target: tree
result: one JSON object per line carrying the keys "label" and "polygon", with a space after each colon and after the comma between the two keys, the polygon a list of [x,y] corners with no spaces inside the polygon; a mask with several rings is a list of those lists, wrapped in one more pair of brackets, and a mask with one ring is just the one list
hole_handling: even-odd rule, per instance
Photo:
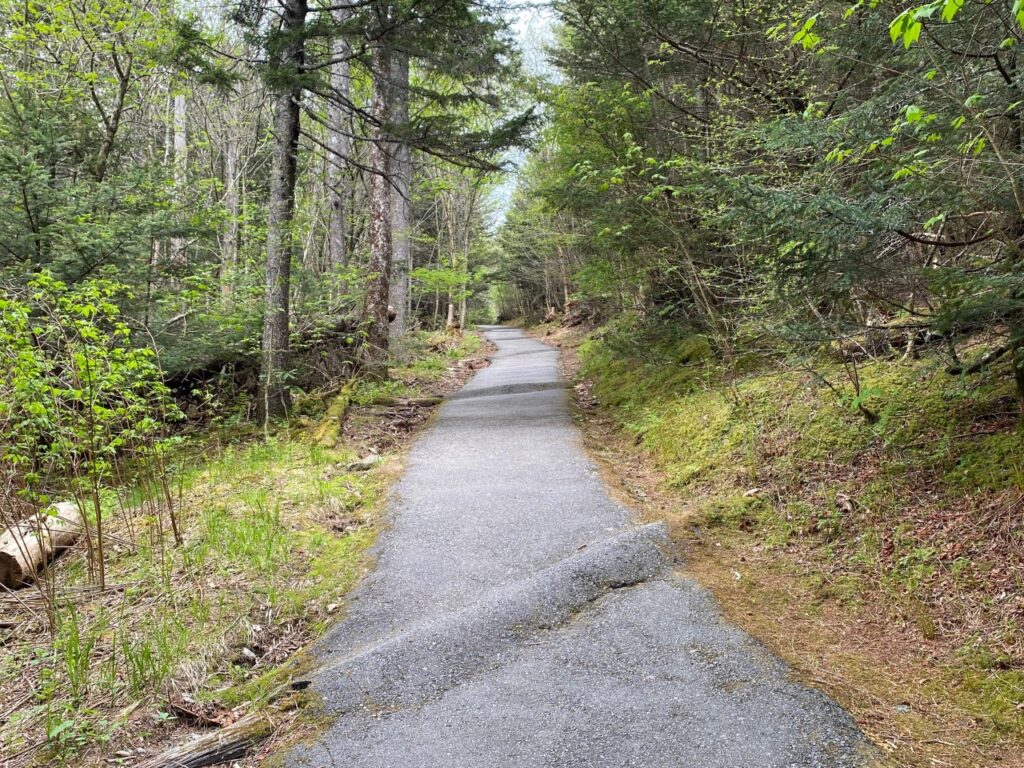
{"label": "tree", "polygon": [[271,87],[274,96],[273,147],[269,198],[266,254],[264,315],[261,348],[260,386],[258,402],[264,420],[282,416],[287,412],[290,396],[284,374],[287,368],[290,333],[289,310],[291,271],[294,242],[292,227],[294,209],[298,143],[300,132],[300,102],[303,94],[302,77],[304,73],[307,5],[306,0],[284,0],[281,5],[282,19],[280,31],[270,39]]}
{"label": "tree", "polygon": [[[410,275],[412,268],[412,247],[414,223],[411,197],[413,174],[411,147],[406,139],[400,136],[392,145],[393,180],[392,187],[393,272],[390,290],[390,301],[395,317],[390,326],[390,333],[393,338],[400,338],[407,333],[409,321]],[[409,121],[409,56],[397,51],[393,60],[393,82],[395,90],[393,123],[405,127]]]}
{"label": "tree", "polygon": [[390,37],[394,29],[394,8],[388,3],[380,3],[374,8],[377,15],[378,32],[372,55],[373,82],[369,193],[370,214],[369,231],[370,261],[364,313],[363,364],[368,375],[375,378],[387,378],[387,357],[389,334],[389,289],[393,258],[392,182],[391,163],[392,144],[390,135],[394,94],[395,90],[392,86],[393,60]]}
{"label": "tree", "polygon": [[158,0],[136,3],[77,0],[43,7],[10,2],[0,3],[0,22],[4,27],[0,50],[0,269],[13,272],[48,267],[61,278],[75,283],[109,264],[137,280],[150,257],[151,241],[173,225],[165,210],[168,168],[163,163],[163,152],[146,156],[155,143],[162,151],[164,132],[152,107],[164,74],[163,51],[171,45],[175,28],[168,6]]}
{"label": "tree", "polygon": [[352,14],[348,8],[340,8],[333,11],[333,19],[340,31],[334,33],[331,48],[330,77],[328,101],[327,132],[327,181],[330,195],[329,244],[329,263],[336,269],[344,265],[348,256],[346,218],[348,214],[346,172],[352,150],[350,119],[351,115],[351,69],[352,47],[342,28]]}
{"label": "tree", "polygon": [[[369,66],[375,84],[371,118],[370,240],[371,260],[364,312],[364,365],[371,375],[386,376],[388,345],[388,302],[392,297],[392,271],[398,266],[400,289],[393,294],[403,307],[395,310],[404,331],[409,239],[412,228],[407,207],[408,158],[412,149],[462,165],[494,170],[498,167],[495,157],[505,148],[521,141],[532,122],[532,110],[506,118],[509,91],[506,81],[517,65],[505,33],[507,25],[493,7],[459,0],[433,0],[429,2],[374,2],[369,17],[372,57]],[[416,121],[405,121],[411,92],[420,102]],[[413,91],[408,84],[410,64],[421,67],[421,80]],[[398,216],[399,264],[395,260],[396,211]]]}
{"label": "tree", "polygon": [[[708,337],[721,357],[728,360],[750,332],[791,352],[810,355],[830,346],[845,355],[880,354],[897,345],[902,356],[927,346],[955,374],[978,372],[1006,356],[1024,398],[1024,291],[1018,279],[1024,232],[1017,48],[1024,36],[1017,13],[993,4],[947,0],[889,8],[876,4],[788,5],[764,1],[747,3],[561,0],[556,5],[565,31],[554,57],[565,78],[546,95],[552,124],[546,136],[545,162],[529,166],[529,186],[544,204],[519,199],[506,229],[506,295],[529,312],[551,305],[551,286],[562,257],[555,241],[530,248],[523,241],[523,230],[545,231],[555,217],[571,217],[582,257],[570,277],[582,306],[599,319],[629,312],[652,322],[671,321]],[[985,342],[966,362],[960,351]]]}

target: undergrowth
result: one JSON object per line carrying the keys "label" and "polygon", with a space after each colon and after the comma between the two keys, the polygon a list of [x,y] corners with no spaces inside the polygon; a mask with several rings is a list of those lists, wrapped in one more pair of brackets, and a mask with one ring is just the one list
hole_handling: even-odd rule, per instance
{"label": "undergrowth", "polygon": [[108,592],[98,596],[82,585],[86,568],[77,552],[60,563],[57,631],[51,642],[40,624],[33,633],[31,613],[0,659],[0,677],[8,682],[8,702],[12,689],[28,698],[10,714],[0,733],[4,752],[12,756],[39,744],[45,747],[38,757],[48,764],[81,764],[89,747],[100,749],[110,740],[132,743],[151,735],[178,717],[168,705],[181,697],[237,705],[247,697],[234,692],[266,669],[284,660],[329,617],[329,609],[353,585],[362,569],[362,553],[374,536],[368,515],[382,491],[379,475],[348,473],[340,469],[353,458],[352,452],[302,444],[282,435],[268,441],[226,446],[218,457],[189,472],[182,483],[184,544],[174,548],[157,534],[156,520],[140,517],[110,533],[119,542],[108,566]]}
{"label": "undergrowth", "polygon": [[[312,438],[311,418],[326,413],[328,401],[309,399],[292,425],[265,439],[238,427],[181,443],[167,461],[177,464],[173,492],[181,543],[167,536],[165,515],[146,501],[154,488],[111,487],[103,491],[106,551],[106,588],[97,590],[90,580],[85,547],[77,547],[58,559],[36,586],[0,596],[3,612],[17,619],[0,626],[0,751],[6,766],[136,764],[157,745],[181,737],[177,724],[224,724],[267,702],[285,680],[297,652],[342,613],[344,596],[367,568],[365,553],[377,533],[373,518],[384,495],[389,470],[358,465],[362,453],[342,439],[326,446]],[[350,388],[352,404],[371,403],[382,395],[413,396],[443,376],[449,365],[481,349],[481,337],[417,334],[406,345],[388,383],[358,382]]]}

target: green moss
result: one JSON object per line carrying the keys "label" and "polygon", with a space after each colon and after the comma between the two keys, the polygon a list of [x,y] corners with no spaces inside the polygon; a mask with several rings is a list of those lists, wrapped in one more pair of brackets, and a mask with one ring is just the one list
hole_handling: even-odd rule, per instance
{"label": "green moss", "polygon": [[904,545],[899,548],[900,556],[895,558],[887,576],[887,580],[896,591],[913,595],[935,575],[938,566],[935,548],[926,546],[915,546],[908,540]]}
{"label": "green moss", "polygon": [[795,500],[786,504],[779,510],[775,512],[765,526],[764,537],[766,545],[773,547],[784,547],[805,533],[810,527],[815,515],[815,508],[806,502],[799,500]]}
{"label": "green moss", "polygon": [[863,578],[857,573],[824,573],[819,571],[808,574],[803,580],[804,585],[808,588],[819,602],[834,601],[845,604],[857,604],[865,587]]}
{"label": "green moss", "polygon": [[692,481],[729,470],[738,448],[748,440],[750,425],[734,418],[732,405],[720,392],[704,391],[668,403],[663,419],[651,420],[643,441],[670,469],[669,475],[674,486],[684,488]]}
{"label": "green moss", "polygon": [[963,705],[980,721],[986,723],[998,733],[1017,736],[1024,731],[1024,711],[1020,706],[1024,698],[1024,670],[1010,666],[1002,655],[991,651],[980,645],[974,645],[965,650],[963,667],[949,673],[963,694]]}
{"label": "green moss", "polygon": [[609,332],[597,339],[584,342],[579,351],[583,374],[594,379],[595,393],[603,402],[633,410],[644,404],[650,404],[691,391],[707,376],[712,367],[709,343],[705,337],[697,335],[660,334],[656,336],[635,338]]}
{"label": "green moss", "polygon": [[1024,429],[1018,428],[1010,432],[986,435],[964,441],[963,446],[945,475],[945,481],[953,487],[960,489],[983,489],[997,491],[1007,488],[1024,488]]}
{"label": "green moss", "polygon": [[[581,346],[582,373],[591,379],[598,401],[652,454],[673,489],[696,501],[705,525],[752,529],[765,546],[804,545],[824,562],[839,564],[869,585],[881,585],[898,601],[929,592],[937,580],[956,578],[961,585],[979,584],[980,554],[960,553],[955,566],[944,561],[932,537],[944,535],[940,526],[908,521],[908,507],[927,515],[933,510],[964,507],[965,499],[1024,488],[1024,427],[1014,425],[1016,406],[1008,376],[968,381],[946,375],[934,360],[880,360],[858,364],[859,398],[850,371],[834,361],[821,360],[788,369],[759,368],[749,356],[733,371],[714,364],[705,338],[667,331],[650,332],[635,328],[607,328]],[[742,493],[757,485],[771,485],[776,503],[748,503]],[[852,498],[852,509],[839,510],[834,502],[838,492]],[[920,621],[923,634],[935,632],[928,620]],[[868,420],[861,406],[877,418]]]}
{"label": "green moss", "polygon": [[710,527],[720,527],[738,529],[748,528],[763,521],[764,516],[770,513],[771,505],[765,499],[756,497],[748,497],[741,494],[735,494],[730,496],[725,496],[714,499],[702,507],[701,523]]}

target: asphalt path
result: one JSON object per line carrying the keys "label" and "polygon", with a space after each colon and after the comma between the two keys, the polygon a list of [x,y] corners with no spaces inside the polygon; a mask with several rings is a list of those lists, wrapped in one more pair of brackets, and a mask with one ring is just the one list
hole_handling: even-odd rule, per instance
{"label": "asphalt path", "polygon": [[875,755],[846,713],[825,696],[794,681],[780,661],[722,617],[709,593],[683,575],[671,555],[663,525],[634,526],[629,512],[610,500],[571,423],[567,389],[558,372],[557,351],[512,328],[488,327],[487,336],[499,346],[492,363],[445,403],[412,449],[404,476],[393,489],[387,528],[377,545],[375,570],[353,594],[345,617],[316,648],[321,664],[313,682],[333,723],[314,740],[284,755],[284,764],[296,768],[490,768],[494,767],[553,768],[844,768],[872,764]]}

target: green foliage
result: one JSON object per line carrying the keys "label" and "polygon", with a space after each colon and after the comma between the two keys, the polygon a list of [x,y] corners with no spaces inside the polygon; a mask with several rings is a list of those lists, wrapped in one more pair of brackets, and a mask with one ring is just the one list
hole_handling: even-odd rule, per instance
{"label": "green foliage", "polygon": [[151,82],[161,71],[163,54],[173,35],[170,5],[160,2],[137,5],[126,1],[77,0],[72,3],[37,5],[7,2],[0,4],[0,19],[5,41],[0,50],[4,98],[0,103],[0,242],[0,272],[14,272],[48,267],[58,278],[75,283],[103,265],[118,265],[122,279],[141,284],[150,258],[152,238],[168,234],[175,228],[168,171],[152,160],[145,160],[146,131],[128,131],[128,116],[142,109]]}
{"label": "green foliage", "polygon": [[[24,292],[13,291],[0,301],[0,435],[5,489],[25,502],[44,506],[57,491],[73,496],[88,517],[89,569],[102,589],[105,582],[105,543],[102,535],[106,488],[122,484],[134,475],[126,460],[165,480],[166,424],[181,416],[167,389],[153,348],[137,344],[117,302],[126,299],[125,286],[97,278],[71,288],[44,272],[32,278]],[[17,520],[10,496],[4,496],[3,519]],[[179,535],[173,508],[168,509],[176,539]]]}
{"label": "green foliage", "polygon": [[[505,315],[536,315],[551,305],[551,284],[563,284],[575,307],[600,322],[625,312],[678,324],[708,337],[717,353],[729,359],[753,345],[771,348],[777,358],[812,354],[836,339],[847,350],[861,343],[869,356],[898,352],[864,343],[865,335],[914,334],[952,369],[968,369],[956,357],[980,336],[1019,357],[1024,325],[1019,242],[1024,199],[1016,170],[1023,154],[1016,44],[1023,33],[1018,21],[996,4],[942,0],[892,9],[878,2],[828,6],[778,3],[618,2],[565,0],[556,5],[564,30],[553,58],[564,76],[544,93],[551,121],[503,230]],[[865,415],[879,394],[855,388],[850,406]],[[571,244],[551,230],[571,231]]]}
{"label": "green foliage", "polygon": [[168,395],[154,349],[136,345],[130,328],[125,322],[117,302],[125,297],[126,288],[110,281],[94,280],[72,289],[43,272],[32,281],[21,299],[13,292],[0,301],[0,432],[3,438],[5,462],[21,479],[29,499],[44,496],[62,477],[83,481],[90,490],[110,479],[119,453],[135,450],[161,433],[165,422],[179,415]]}
{"label": "green foliage", "polygon": [[12,294],[0,301],[0,433],[4,447],[3,460],[20,478],[27,498],[41,498],[64,478],[83,483],[83,489],[91,493],[110,478],[119,453],[140,448],[162,433],[164,422],[179,415],[165,388],[154,350],[136,344],[116,302],[126,297],[126,287],[107,280],[91,280],[72,289],[44,272],[33,279],[21,299]]}

